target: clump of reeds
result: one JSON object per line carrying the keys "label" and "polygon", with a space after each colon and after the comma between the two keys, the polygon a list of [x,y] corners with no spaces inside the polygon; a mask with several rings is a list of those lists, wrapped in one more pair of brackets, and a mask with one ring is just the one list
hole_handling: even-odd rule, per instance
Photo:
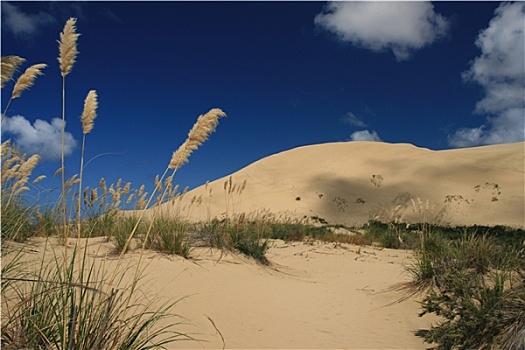
{"label": "clump of reeds", "polygon": [[[23,241],[31,235],[31,228],[29,224],[31,215],[30,210],[25,208],[22,201],[22,193],[29,190],[29,183],[31,175],[40,160],[40,155],[33,155],[28,158],[25,154],[21,154],[20,150],[10,142],[10,139],[1,144],[1,198],[2,220],[2,238],[12,240]],[[45,176],[38,176],[33,182],[35,183],[43,179]]]}
{"label": "clump of reeds", "polygon": [[[88,245],[80,246],[80,239],[71,247],[67,244],[67,240],[75,226],[69,225],[66,198],[72,197],[75,208],[70,215],[77,214],[77,233],[80,238],[82,225],[82,203],[90,210],[107,210],[103,216],[104,220],[93,220],[95,224],[86,227],[89,232],[104,227],[110,233],[117,221],[116,210],[120,205],[122,196],[134,194],[141,199],[145,194],[143,189],[132,193],[130,182],[122,186],[121,181],[108,187],[104,181],[100,182],[101,197],[96,189],[82,188],[84,141],[79,175],[73,175],[66,182],[64,160],[65,113],[65,78],[71,71],[77,56],[77,46],[76,19],[70,18],[60,35],[59,48],[60,54],[58,59],[63,80],[62,89],[62,153],[61,168],[56,172],[62,174],[61,202],[57,206],[56,215],[45,211],[35,211],[24,206],[20,195],[27,190],[30,177],[39,159],[39,155],[25,156],[9,141],[4,142],[1,148],[2,162],[2,238],[14,240],[22,237],[26,230],[48,236],[53,231],[64,245],[62,255],[53,250],[50,257],[45,247],[41,261],[37,262],[34,274],[30,276],[14,260],[2,265],[2,346],[6,348],[103,349],[131,349],[158,348],[174,340],[190,338],[175,331],[172,326],[155,328],[159,320],[174,316],[170,312],[175,303],[171,303],[153,311],[143,304],[137,293],[142,269],[141,264],[137,265],[130,283],[124,284],[124,276],[129,269],[122,270],[121,259],[110,270],[105,266],[98,266],[87,254]],[[88,94],[81,119],[84,136],[92,131],[98,103],[96,93],[93,89]],[[15,84],[11,100],[30,87],[45,65],[30,66]],[[2,86],[10,79],[23,59],[12,57],[2,59]],[[2,258],[6,257],[6,245],[3,241],[2,248]],[[78,192],[72,191],[78,183]],[[12,223],[10,230],[5,222]],[[111,204],[106,203],[111,196]]]}
{"label": "clump of reeds", "polygon": [[[49,261],[43,261],[35,274],[26,276],[24,281],[13,281],[10,290],[16,292],[7,297],[11,299],[10,312],[2,324],[2,347],[8,349],[28,348],[33,349],[132,349],[159,348],[166,344],[176,340],[189,339],[186,335],[177,332],[172,328],[180,323],[180,317],[169,312],[176,302],[167,303],[154,310],[145,305],[134,291],[139,280],[135,278],[130,284],[124,282],[126,277],[131,271],[112,266],[120,271],[112,278],[108,272],[112,270],[108,267],[98,268],[88,261],[88,257],[80,250],[75,249],[70,260],[65,261],[56,256]],[[169,318],[171,322],[170,326],[153,327],[158,322]],[[80,254],[80,267],[74,263],[76,254]]]}

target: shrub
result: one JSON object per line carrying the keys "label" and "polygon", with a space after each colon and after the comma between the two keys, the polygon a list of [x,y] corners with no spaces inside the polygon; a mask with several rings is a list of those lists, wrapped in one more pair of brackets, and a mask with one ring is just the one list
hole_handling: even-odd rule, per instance
{"label": "shrub", "polygon": [[488,236],[464,235],[461,239],[436,241],[432,244],[426,244],[416,257],[415,263],[408,268],[414,279],[415,284],[428,292],[421,302],[422,309],[421,316],[428,313],[433,313],[444,319],[429,330],[419,332],[426,342],[437,344],[439,349],[510,349],[519,348],[525,344],[525,313],[523,308],[525,297],[525,280],[522,269],[523,249],[517,250],[510,246],[500,244]]}

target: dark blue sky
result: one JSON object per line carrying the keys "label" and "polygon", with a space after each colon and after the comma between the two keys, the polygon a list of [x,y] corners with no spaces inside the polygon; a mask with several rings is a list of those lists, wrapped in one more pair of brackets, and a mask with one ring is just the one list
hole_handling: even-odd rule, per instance
{"label": "dark blue sky", "polygon": [[[493,2],[378,3],[266,2],[2,2],[2,55],[19,55],[27,60],[21,71],[31,64],[47,62],[48,66],[32,88],[12,103],[7,113],[7,123],[2,126],[2,138],[18,139],[26,127],[38,138],[37,118],[48,122],[61,115],[61,78],[57,60],[59,35],[68,17],[76,17],[79,36],[77,62],[66,79],[67,129],[78,143],[67,159],[68,176],[78,172],[81,135],[80,117],[85,97],[90,89],[98,90],[99,106],[94,128],[87,138],[86,159],[94,158],[84,170],[89,184],[94,185],[102,176],[111,183],[120,177],[138,187],[143,183],[151,188],[154,177],[165,169],[173,153],[183,141],[198,116],[215,107],[223,109],[229,116],[221,120],[217,130],[178,173],[176,183],[193,187],[229,174],[263,157],[299,146],[319,143],[355,140],[379,140],[392,143],[408,143],[435,150],[523,140],[523,36],[523,3],[505,4]],[[52,179],[52,173],[61,165],[50,154],[34,173],[48,175],[44,188],[59,188],[59,179]],[[2,111],[11,95],[12,83],[2,89]],[[20,115],[28,121],[23,125],[15,125],[10,118]],[[491,97],[494,91],[505,91],[504,96]],[[488,28],[483,40],[477,40],[479,34]],[[496,65],[494,58],[504,55]],[[502,72],[502,67],[517,67]],[[508,86],[497,86],[503,80]]]}

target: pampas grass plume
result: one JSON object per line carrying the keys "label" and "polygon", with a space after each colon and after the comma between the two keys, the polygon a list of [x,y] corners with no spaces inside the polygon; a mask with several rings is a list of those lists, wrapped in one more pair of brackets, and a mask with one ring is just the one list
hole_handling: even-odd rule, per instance
{"label": "pampas grass plume", "polygon": [[0,87],[3,88],[6,82],[12,79],[12,77],[15,72],[22,63],[25,62],[25,59],[18,56],[6,56],[1,58],[1,83]]}
{"label": "pampas grass plume", "polygon": [[9,138],[8,140],[4,141],[0,146],[0,154],[1,158],[3,158],[10,152],[11,148],[11,142]]}
{"label": "pampas grass plume", "polygon": [[58,59],[60,66],[62,77],[64,77],[70,73],[75,62],[76,57],[78,53],[76,43],[78,38],[80,34],[76,33],[76,18],[69,18],[65,25],[62,33],[60,33],[60,40],[58,41],[59,45],[60,54]]}
{"label": "pampas grass plume", "polygon": [[20,97],[22,92],[33,86],[36,77],[43,74],[43,73],[40,71],[48,66],[45,64],[35,64],[26,69],[26,71],[20,76],[15,85],[12,94],[12,99]]}
{"label": "pampas grass plume", "polygon": [[190,131],[186,140],[173,154],[168,168],[175,170],[187,163],[190,155],[194,151],[205,141],[208,139],[209,134],[215,131],[218,124],[218,119],[227,115],[220,109],[216,108],[200,116]]}
{"label": "pampas grass plume", "polygon": [[90,90],[85,100],[84,105],[84,109],[81,118],[82,126],[84,134],[88,134],[93,128],[94,124],[94,120],[96,117],[96,111],[98,107],[97,94],[96,90]]}

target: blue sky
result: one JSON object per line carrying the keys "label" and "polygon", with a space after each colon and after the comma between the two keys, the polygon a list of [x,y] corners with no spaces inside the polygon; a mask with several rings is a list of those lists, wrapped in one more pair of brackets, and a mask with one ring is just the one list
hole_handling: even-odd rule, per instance
{"label": "blue sky", "polygon": [[[85,177],[88,185],[96,185],[101,176],[111,183],[120,177],[138,187],[143,183],[151,189],[155,175],[162,173],[198,116],[215,107],[223,109],[229,117],[221,119],[218,129],[178,173],[175,179],[180,185],[193,187],[229,174],[266,156],[300,146],[328,142],[363,140],[405,143],[436,150],[524,140],[524,23],[525,3],[475,2],[336,2],[2,2],[1,55],[19,55],[27,60],[21,72],[31,64],[44,63],[49,65],[33,87],[11,103],[2,127],[2,139],[12,138],[28,153],[39,152],[45,158],[34,173],[49,175],[40,187],[48,189],[60,188],[59,179],[51,176],[61,165],[51,149],[59,140],[60,123],[52,120],[61,117],[61,78],[57,59],[59,34],[69,16],[77,18],[79,56],[71,73],[66,78],[66,119],[71,141],[68,145],[67,175],[78,173],[82,129],[79,119],[88,90],[95,89],[100,100],[94,128],[87,138]],[[13,83],[2,89],[2,111],[6,106]]]}

